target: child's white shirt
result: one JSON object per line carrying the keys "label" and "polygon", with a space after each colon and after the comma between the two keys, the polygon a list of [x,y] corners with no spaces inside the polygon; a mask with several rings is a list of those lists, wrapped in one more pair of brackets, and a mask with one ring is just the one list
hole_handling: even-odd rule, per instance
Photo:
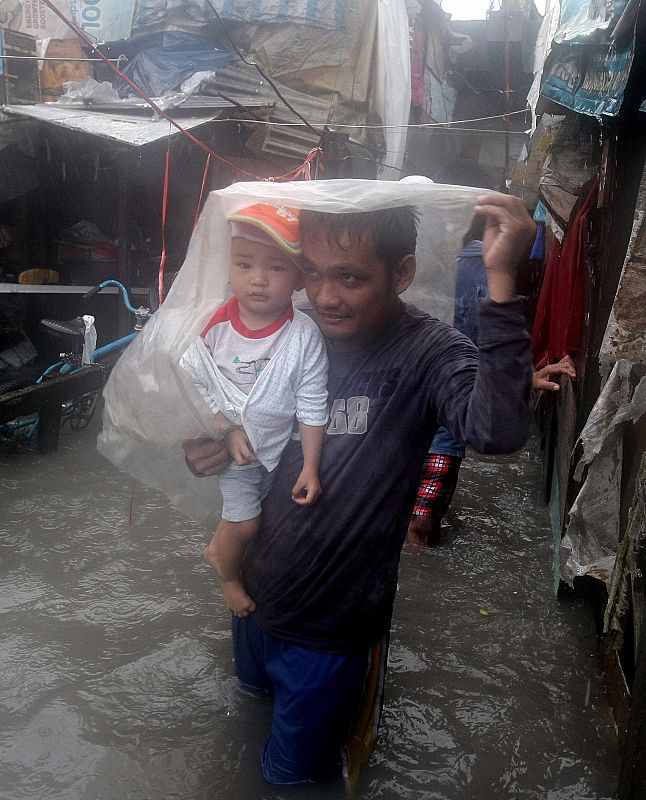
{"label": "child's white shirt", "polygon": [[287,315],[262,331],[248,331],[241,322],[237,310],[237,300],[234,298],[217,311],[199,339],[190,346],[180,360],[180,364],[192,377],[196,387],[214,414],[220,411],[234,424],[242,425],[261,464],[270,471],[275,468],[292,432],[294,415],[302,423],[313,426],[323,426],[327,421],[327,359],[322,335],[314,322],[301,311],[293,308],[293,319]]}

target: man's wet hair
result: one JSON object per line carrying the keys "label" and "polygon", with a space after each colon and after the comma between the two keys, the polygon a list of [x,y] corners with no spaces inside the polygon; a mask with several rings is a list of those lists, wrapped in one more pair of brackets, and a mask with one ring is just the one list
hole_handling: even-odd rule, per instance
{"label": "man's wet hair", "polygon": [[365,241],[364,237],[371,236],[374,242],[376,255],[385,265],[389,272],[393,271],[404,257],[415,253],[417,238],[417,226],[419,219],[419,212],[414,206],[407,205],[384,209],[351,213],[334,213],[303,210],[300,217],[302,239],[308,231],[317,234],[322,234],[330,244],[343,247],[342,238],[347,235],[352,245],[358,245]]}

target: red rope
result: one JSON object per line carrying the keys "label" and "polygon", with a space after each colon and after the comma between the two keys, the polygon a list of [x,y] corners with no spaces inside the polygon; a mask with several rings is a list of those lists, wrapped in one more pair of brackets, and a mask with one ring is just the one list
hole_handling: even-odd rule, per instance
{"label": "red rope", "polygon": [[164,292],[163,282],[165,269],[166,255],[166,241],[165,234],[166,230],[167,208],[169,181],[170,151],[170,135],[167,144],[162,201],[161,237],[162,241],[162,248],[159,268],[158,285],[159,305],[163,304]]}
{"label": "red rope", "polygon": [[198,220],[202,205],[203,197],[209,171],[210,167],[211,158],[211,154],[208,154],[206,160],[205,165],[200,192],[195,215],[193,226],[194,229]]}

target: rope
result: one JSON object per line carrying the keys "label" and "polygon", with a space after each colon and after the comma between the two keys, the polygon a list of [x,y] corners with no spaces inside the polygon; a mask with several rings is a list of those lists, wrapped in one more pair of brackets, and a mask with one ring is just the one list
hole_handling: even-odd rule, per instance
{"label": "rope", "polygon": [[166,230],[167,208],[169,181],[170,153],[170,133],[167,142],[162,200],[162,209],[161,230],[162,248],[159,268],[158,287],[159,304],[161,305],[163,301],[164,293],[163,281],[164,277],[166,258]]}

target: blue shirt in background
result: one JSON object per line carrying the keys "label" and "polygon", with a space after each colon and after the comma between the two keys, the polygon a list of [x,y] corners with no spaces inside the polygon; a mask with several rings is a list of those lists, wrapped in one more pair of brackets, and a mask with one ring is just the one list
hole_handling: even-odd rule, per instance
{"label": "blue shirt in background", "polygon": [[[487,296],[488,290],[486,270],[482,256],[482,240],[473,240],[465,245],[458,255],[455,293],[454,316],[454,327],[470,339],[474,344],[478,345],[479,323],[478,302]],[[465,451],[463,444],[453,439],[446,428],[440,426],[428,451],[432,453],[464,457]]]}

